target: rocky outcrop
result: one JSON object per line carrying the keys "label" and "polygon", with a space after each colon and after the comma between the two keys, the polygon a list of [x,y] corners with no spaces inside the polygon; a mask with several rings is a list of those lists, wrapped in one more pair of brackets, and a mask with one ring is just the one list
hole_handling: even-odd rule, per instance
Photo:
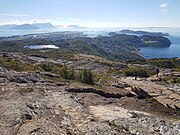
{"label": "rocky outcrop", "polygon": [[43,79],[38,76],[38,75],[34,73],[30,73],[26,72],[22,73],[15,72],[11,74],[9,74],[6,76],[8,81],[10,82],[25,83],[32,83],[30,82],[34,83],[43,81]]}
{"label": "rocky outcrop", "polygon": [[129,97],[133,97],[134,95],[131,93],[126,94],[128,95],[122,95],[118,93],[109,93],[111,92],[107,93],[109,92],[105,92],[102,90],[97,90],[93,88],[68,88],[65,90],[69,92],[80,93],[92,93],[97,94],[106,98],[120,98],[125,96]]}
{"label": "rocky outcrop", "polygon": [[[121,81],[125,82],[131,85],[133,87],[131,88],[137,96],[137,97],[144,98],[149,97],[149,96],[153,98],[163,105],[166,106],[170,106],[170,108],[175,108],[174,104],[175,105],[178,107],[180,107],[179,100],[180,102],[180,97],[179,93],[180,93],[179,89],[179,85],[175,84],[172,84],[168,86],[167,84],[163,84],[163,82],[159,82],[159,80],[155,82],[151,80],[153,78],[151,77],[146,80],[134,80],[134,78],[132,77],[128,77],[126,78],[122,78]],[[153,77],[156,78],[158,79],[158,77]]]}
{"label": "rocky outcrop", "polygon": [[[161,82],[153,82],[147,79],[140,79],[134,80],[134,78],[126,77],[120,77],[113,73],[109,74],[113,79],[106,80],[106,84],[102,86],[99,84],[93,86],[83,84],[70,80],[65,80],[50,72],[17,72],[13,70],[7,70],[4,68],[0,68],[0,134],[5,135],[53,135],[84,135],[82,134],[91,135],[97,134],[102,135],[155,135],[159,134],[166,135],[176,135],[180,134],[179,130],[180,126],[179,117],[180,117],[178,104],[179,98],[178,90],[173,89],[172,91],[164,87],[164,85],[156,84]],[[19,59],[24,59],[20,57],[20,55],[12,55],[12,59],[15,56]],[[167,103],[167,107],[163,105]],[[105,70],[107,67],[103,67]],[[172,107],[174,104],[174,110]]]}
{"label": "rocky outcrop", "polygon": [[132,86],[132,90],[131,88],[132,92],[134,92],[137,98],[141,99],[150,98],[151,96],[146,92],[142,89],[141,88],[133,87]]}
{"label": "rocky outcrop", "polygon": [[127,83],[123,82],[119,82],[119,81],[115,83],[112,83],[111,86],[113,86],[117,88],[125,88],[130,87]]}
{"label": "rocky outcrop", "polygon": [[[0,121],[1,125],[0,128],[1,134],[12,135],[12,134],[23,135],[33,134],[48,135],[52,133],[56,135],[63,134],[61,135],[74,134],[101,134],[106,135],[121,134],[125,135],[136,134],[148,134],[146,135],[158,134],[160,133],[164,135],[175,134],[179,134],[179,130],[180,124],[179,122],[163,118],[162,119],[155,115],[142,111],[133,110],[128,108],[128,102],[136,97],[123,96],[119,94],[115,94],[101,91],[94,88],[82,88],[78,83],[76,87],[68,87],[70,86],[65,84],[59,86],[55,84],[43,83],[31,83],[33,82],[23,84],[14,82],[11,82],[6,85],[1,85],[5,91],[0,91],[0,117],[1,117]],[[19,90],[23,88],[27,88],[31,86],[32,92],[19,93]],[[138,105],[137,109],[141,107],[142,103],[139,104],[140,101],[144,102],[143,99],[135,101],[131,102]],[[125,102],[125,107],[121,106]]]}
{"label": "rocky outcrop", "polygon": [[9,82],[24,83],[32,83],[43,82],[44,80],[41,75],[35,72],[21,72],[11,71],[10,69],[10,71],[2,67],[0,67],[0,82],[2,83]]}

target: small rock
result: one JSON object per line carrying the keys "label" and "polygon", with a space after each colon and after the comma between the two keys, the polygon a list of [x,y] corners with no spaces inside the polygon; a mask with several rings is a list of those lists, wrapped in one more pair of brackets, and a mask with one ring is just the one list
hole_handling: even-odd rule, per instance
{"label": "small rock", "polygon": [[55,114],[57,115],[61,114],[59,112],[59,110],[54,110]]}
{"label": "small rock", "polygon": [[32,120],[32,116],[29,114],[23,114],[22,117],[23,120]]}

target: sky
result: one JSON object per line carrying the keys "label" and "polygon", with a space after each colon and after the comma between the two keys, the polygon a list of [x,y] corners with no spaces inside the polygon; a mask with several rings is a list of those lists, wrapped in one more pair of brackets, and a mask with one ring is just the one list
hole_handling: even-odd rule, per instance
{"label": "sky", "polygon": [[83,27],[147,27],[180,27],[180,0],[0,0],[0,25],[10,24],[39,23],[49,22],[55,25],[64,25],[62,26],[74,25],[76,24]]}

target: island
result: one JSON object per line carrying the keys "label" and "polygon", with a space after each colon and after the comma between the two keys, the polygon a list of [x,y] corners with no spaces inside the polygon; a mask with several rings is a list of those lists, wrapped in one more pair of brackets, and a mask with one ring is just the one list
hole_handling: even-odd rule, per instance
{"label": "island", "polygon": [[140,47],[146,47],[150,46],[155,47],[169,47],[171,43],[168,38],[162,36],[146,35],[139,36],[135,35],[119,34],[113,33],[112,36],[99,36],[92,38],[88,37],[81,32],[57,32],[53,33],[39,34],[34,34],[22,36],[18,36],[10,37],[0,40],[0,44],[1,48],[0,50],[7,51],[11,51],[26,52],[30,53],[34,51],[30,50],[32,49],[24,48],[25,46],[38,45],[47,45],[52,44],[58,47],[59,49],[54,50],[51,52],[57,51],[55,52],[59,51],[59,53],[63,52],[74,53],[82,53],[88,55],[93,55],[105,58],[111,60],[119,61],[120,60],[122,61],[138,59],[144,59],[143,57],[139,55],[138,50],[139,52]]}
{"label": "island", "polygon": [[141,31],[127,30],[122,30],[120,31],[119,32],[119,33],[126,34],[130,34],[141,35],[145,35],[158,36],[169,36],[169,33],[155,32]]}
{"label": "island", "polygon": [[146,35],[142,35],[144,36],[140,36],[140,37],[143,42],[143,46],[147,46],[158,47],[169,47],[171,44],[170,40],[167,38],[162,36],[158,36]]}
{"label": "island", "polygon": [[40,29],[53,29],[57,28],[50,23],[35,23],[31,25],[37,27]]}
{"label": "island", "polygon": [[[129,43],[129,40],[134,43],[137,44],[134,46],[142,47],[146,47],[150,46],[155,47],[169,47],[171,45],[171,41],[166,37],[160,35],[164,35],[164,34],[160,32],[161,33],[151,32],[145,32],[143,31],[140,33],[145,35],[134,35],[122,34],[118,34],[118,32],[112,32],[108,33],[109,38],[110,37],[114,37],[119,36],[119,39],[121,36],[121,41],[123,36],[124,35],[125,38],[125,35],[129,35],[124,39],[127,39],[123,42],[126,44],[127,40]],[[129,39],[132,39],[132,37],[134,37],[139,38],[138,42],[135,43],[135,42],[133,42],[134,41]],[[139,33],[141,32],[138,32],[135,34]],[[126,31],[125,29],[124,31]],[[127,31],[129,31],[128,29]]]}
{"label": "island", "polygon": [[14,24],[8,25],[0,25],[0,30],[38,30],[39,29],[44,30],[42,29],[47,30],[58,28],[56,27],[50,23],[33,23],[31,24],[24,24],[18,25]]}
{"label": "island", "polygon": [[38,27],[28,24],[22,24],[24,25],[20,25],[10,28],[10,30],[35,30],[40,29]]}

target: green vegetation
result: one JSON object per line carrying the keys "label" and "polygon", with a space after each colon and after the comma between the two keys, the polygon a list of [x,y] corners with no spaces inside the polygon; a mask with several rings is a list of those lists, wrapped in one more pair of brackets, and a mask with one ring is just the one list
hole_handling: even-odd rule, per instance
{"label": "green vegetation", "polygon": [[22,88],[17,91],[21,94],[27,93],[34,92],[34,89],[32,88]]}
{"label": "green vegetation", "polygon": [[87,70],[86,69],[78,73],[79,72],[77,72],[72,68],[70,68],[66,66],[62,66],[49,63],[41,63],[43,64],[39,64],[38,67],[41,67],[39,68],[43,69],[43,71],[51,72],[57,75],[58,75],[64,79],[71,80],[76,80],[82,83],[88,84],[90,85],[94,84],[93,75],[91,71]]}
{"label": "green vegetation", "polygon": [[0,65],[1,67],[5,67],[5,68],[14,70],[19,71],[30,71],[34,70],[35,67],[33,65],[25,63],[19,60],[7,58],[5,57],[0,57]]}
{"label": "green vegetation", "polygon": [[137,64],[141,64],[142,65],[146,64],[154,66],[161,68],[168,68],[173,69],[180,70],[180,59],[176,58],[161,58],[157,59],[141,60],[136,61],[138,60],[134,61],[129,61],[129,63]]}
{"label": "green vegetation", "polygon": [[89,84],[89,85],[93,85],[94,83],[93,75],[91,71],[86,69],[83,69],[85,70],[79,72],[75,72],[75,70],[71,68],[66,67],[68,66],[63,66],[60,70],[60,76],[65,79],[74,80],[76,80],[82,83]]}
{"label": "green vegetation", "polygon": [[180,78],[176,76],[167,76],[162,79],[166,81],[166,82],[175,83],[180,83]]}
{"label": "green vegetation", "polygon": [[53,66],[51,64],[47,63],[41,63],[43,64],[39,64],[38,66],[45,71],[49,72],[52,71]]}
{"label": "green vegetation", "polygon": [[81,82],[86,84],[93,85],[94,83],[93,75],[91,71],[86,69],[82,70],[84,71],[79,72],[79,74],[77,80]]}
{"label": "green vegetation", "polygon": [[10,70],[21,71],[41,71],[50,72],[60,76],[61,77],[65,79],[72,80],[77,80],[83,83],[89,84],[92,85],[94,83],[93,76],[92,72],[88,70],[84,70],[78,73],[73,69],[71,68],[66,67],[68,66],[64,66],[57,64],[50,63],[44,62],[39,64],[33,65],[35,64],[30,64],[20,61],[21,60],[12,59],[5,57],[0,57],[0,66],[4,67]]}
{"label": "green vegetation", "polygon": [[[125,60],[142,59],[142,57],[137,54],[132,52],[136,50],[136,48],[139,44],[143,44],[140,38],[136,36],[126,35],[115,35],[111,37],[105,37],[89,38],[85,37],[68,39],[59,39],[59,38],[51,40],[51,35],[54,39],[53,34],[51,34],[44,39],[39,38],[35,39],[33,39],[29,37],[14,37],[8,38],[5,40],[0,40],[0,47],[1,45],[0,51],[7,52],[19,52],[30,55],[37,55],[55,59],[61,58],[66,59],[68,60],[73,59],[73,54],[76,53],[80,53],[98,56],[112,60]],[[59,49],[46,49],[36,50],[25,48],[24,47],[24,46],[31,45],[47,45],[49,44],[53,44],[59,47]]]}
{"label": "green vegetation", "polygon": [[175,68],[175,66],[172,61],[166,60],[156,60],[152,61],[149,63],[158,67],[165,68]]}
{"label": "green vegetation", "polygon": [[179,67],[173,68],[178,72],[180,72],[180,66],[177,66]]}
{"label": "green vegetation", "polygon": [[55,74],[59,74],[61,70],[64,66],[60,65],[61,64],[56,64],[47,62],[43,62],[41,63],[36,65],[37,68],[38,66],[39,70],[40,70],[48,72],[51,72]]}
{"label": "green vegetation", "polygon": [[128,68],[124,71],[126,76],[130,76],[139,77],[149,77],[150,76],[147,70],[142,68],[134,67],[130,67]]}
{"label": "green vegetation", "polygon": [[171,42],[169,41],[170,40],[162,36],[156,36],[148,35],[144,35],[139,37],[143,40],[143,46],[147,46],[160,47],[169,47],[171,44]]}
{"label": "green vegetation", "polygon": [[57,74],[59,74],[60,70],[60,68],[63,66],[55,64],[51,63],[43,62],[45,63],[35,64],[31,63],[27,61],[25,62],[20,61],[20,60],[8,58],[6,57],[2,57],[1,55],[0,60],[0,65],[1,67],[5,67],[6,69],[18,71],[44,71],[51,72]]}
{"label": "green vegetation", "polygon": [[[40,34],[36,35],[36,38],[34,38],[34,35],[23,36],[19,36],[4,38],[0,40],[0,47],[1,45],[0,51],[7,52],[18,52],[30,55],[44,56],[48,58],[73,60],[73,54],[76,53],[80,53],[98,56],[111,60],[117,61],[138,60],[142,60],[143,58],[139,55],[137,53],[138,48],[144,46],[168,46],[170,45],[170,41],[166,38],[162,36],[153,35],[155,34],[149,35],[140,36],[121,34],[117,34],[113,33],[112,36],[100,36],[92,38],[86,37],[82,37],[82,32],[79,36],[79,33],[74,34],[72,33],[66,34],[68,33],[50,33],[46,35]],[[58,49],[46,49],[36,50],[25,48],[24,47],[24,46],[33,45],[49,45],[47,44],[52,44],[57,46],[60,48]]]}
{"label": "green vegetation", "polygon": [[60,70],[60,76],[65,79],[75,80],[75,73],[74,69],[68,68],[67,66],[63,66]]}
{"label": "green vegetation", "polygon": [[50,49],[34,50],[36,49],[32,50],[34,49],[24,49],[20,51],[23,51],[21,52],[27,55],[45,58],[56,59],[54,60],[58,59],[69,60],[74,60],[74,53],[72,53],[72,52],[68,50],[65,50],[61,49],[63,50],[51,49]]}

